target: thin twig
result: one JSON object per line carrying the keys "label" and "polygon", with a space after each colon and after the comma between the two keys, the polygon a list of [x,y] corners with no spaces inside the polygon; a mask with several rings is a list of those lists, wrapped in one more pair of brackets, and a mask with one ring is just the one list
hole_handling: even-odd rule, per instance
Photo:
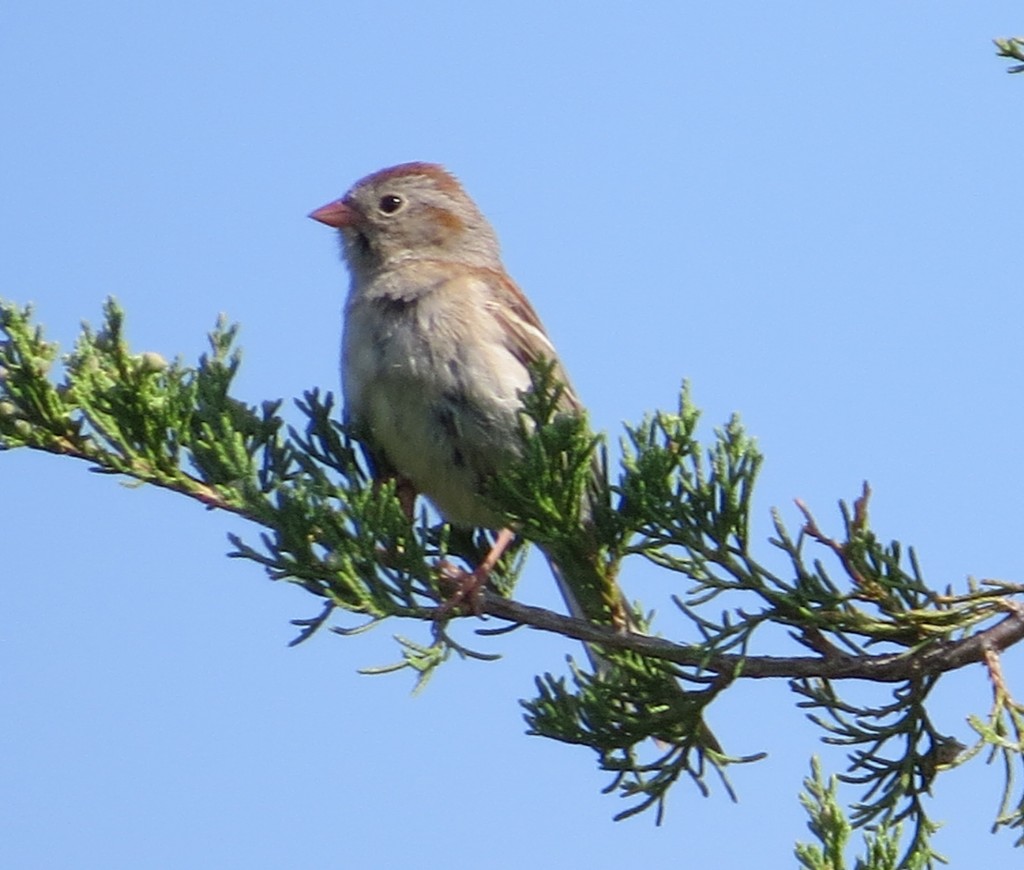
{"label": "thin twig", "polygon": [[[812,538],[827,547],[835,553],[848,575],[859,588],[863,589],[867,588],[868,583],[849,558],[845,545],[821,531],[808,507],[801,499],[795,499],[795,504],[803,515],[805,520],[803,531]],[[863,496],[855,501],[855,514],[853,522],[858,525],[866,522],[866,504],[870,492],[866,484]]]}

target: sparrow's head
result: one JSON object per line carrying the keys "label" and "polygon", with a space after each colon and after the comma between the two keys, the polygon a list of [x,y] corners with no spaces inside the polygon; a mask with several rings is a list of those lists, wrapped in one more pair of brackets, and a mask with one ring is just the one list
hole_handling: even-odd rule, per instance
{"label": "sparrow's head", "polygon": [[358,181],[345,196],[312,212],[309,217],[340,230],[344,241],[344,256],[355,275],[365,275],[412,260],[435,260],[488,268],[501,268],[499,245],[493,229],[456,179],[440,165],[413,162],[381,170]]}

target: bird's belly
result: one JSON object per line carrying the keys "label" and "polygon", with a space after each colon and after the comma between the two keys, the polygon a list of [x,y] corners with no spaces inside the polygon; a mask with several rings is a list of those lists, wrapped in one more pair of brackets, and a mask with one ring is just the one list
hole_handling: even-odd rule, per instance
{"label": "bird's belly", "polygon": [[456,524],[490,526],[499,524],[483,493],[486,484],[496,471],[495,460],[503,452],[500,444],[489,444],[457,430],[458,423],[452,410],[443,399],[432,400],[421,390],[403,388],[393,391],[381,382],[371,398],[367,416],[368,436],[374,445],[384,453],[389,463],[430,499],[445,518]]}
{"label": "bird's belly", "polygon": [[[370,328],[372,309],[358,305],[350,309],[347,321],[344,364],[347,412],[374,451],[383,454],[389,464],[432,501],[444,517],[455,524],[494,527],[501,522],[484,495],[489,480],[521,451],[522,443],[518,417],[522,392],[531,386],[527,370],[508,350],[498,335],[466,337],[467,324],[449,306],[421,303],[393,312],[390,328]],[[475,325],[478,333],[494,327],[487,321]]]}

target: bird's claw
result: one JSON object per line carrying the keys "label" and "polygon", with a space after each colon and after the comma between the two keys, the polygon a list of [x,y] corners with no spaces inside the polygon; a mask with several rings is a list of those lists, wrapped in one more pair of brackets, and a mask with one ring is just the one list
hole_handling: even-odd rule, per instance
{"label": "bird's claw", "polygon": [[447,561],[441,561],[437,565],[441,587],[446,596],[439,609],[439,617],[445,618],[461,611],[467,611],[477,616],[483,616],[483,592],[486,587],[490,571],[481,570],[467,571]]}

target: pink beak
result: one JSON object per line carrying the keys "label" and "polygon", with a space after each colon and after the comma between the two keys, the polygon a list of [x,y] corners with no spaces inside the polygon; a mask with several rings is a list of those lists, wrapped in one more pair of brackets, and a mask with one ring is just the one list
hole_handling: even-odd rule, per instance
{"label": "pink beak", "polygon": [[309,217],[322,223],[339,229],[354,225],[358,218],[357,212],[347,204],[344,199],[339,199],[323,206],[310,213]]}

